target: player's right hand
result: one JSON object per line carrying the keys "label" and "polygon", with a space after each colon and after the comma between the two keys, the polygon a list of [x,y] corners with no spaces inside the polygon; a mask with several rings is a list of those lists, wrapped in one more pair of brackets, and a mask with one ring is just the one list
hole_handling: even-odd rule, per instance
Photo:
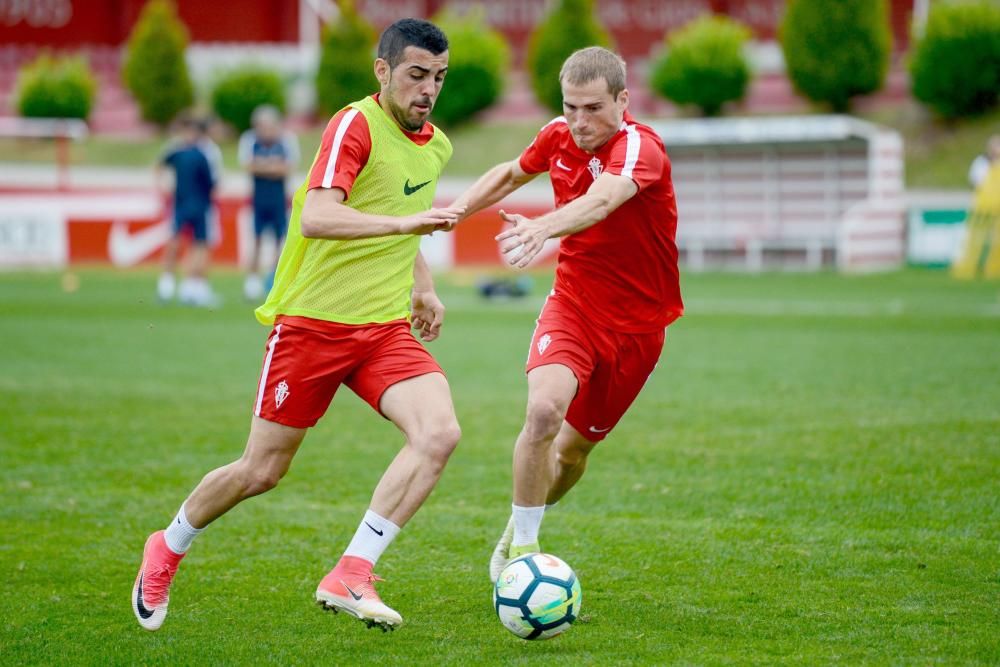
{"label": "player's right hand", "polygon": [[464,211],[465,207],[448,207],[444,208],[433,208],[423,212],[401,218],[399,234],[424,235],[429,234],[435,231],[450,231],[455,225]]}

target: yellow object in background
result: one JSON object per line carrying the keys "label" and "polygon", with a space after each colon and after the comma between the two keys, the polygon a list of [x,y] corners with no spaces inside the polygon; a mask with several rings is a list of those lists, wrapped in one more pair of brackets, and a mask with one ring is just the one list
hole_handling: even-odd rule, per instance
{"label": "yellow object in background", "polygon": [[981,270],[984,278],[1000,278],[1000,160],[995,160],[986,176],[976,191],[973,208],[967,220],[967,234],[960,253],[950,269],[954,277],[964,279],[974,279]]}

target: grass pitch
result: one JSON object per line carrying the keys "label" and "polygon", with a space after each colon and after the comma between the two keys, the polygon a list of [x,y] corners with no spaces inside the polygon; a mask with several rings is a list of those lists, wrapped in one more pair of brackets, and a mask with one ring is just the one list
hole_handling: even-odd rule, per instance
{"label": "grass pitch", "polygon": [[542,546],[573,564],[583,582],[583,618],[568,634],[546,642],[525,643],[504,631],[492,612],[485,564],[508,514],[511,446],[522,419],[525,394],[522,366],[539,299],[486,305],[461,276],[439,278],[439,289],[450,308],[442,339],[431,348],[449,373],[464,437],[436,491],[379,563],[384,599],[403,614],[407,625],[391,635],[369,630],[355,621],[322,613],[312,602],[313,588],[346,546],[382,470],[397,450],[399,434],[345,389],[305,442],[286,480],[274,492],[241,505],[199,537],[178,573],[165,626],[151,635],[135,623],[128,601],[146,535],[164,526],[203,473],[238,456],[245,440],[266,334],[238,298],[238,276],[218,279],[228,304],[216,313],[154,304],[153,273],[80,272],[78,288],[54,274],[0,274],[0,572],[0,662],[7,664],[747,664],[995,664],[1000,662],[1000,285],[957,283],[930,271],[852,278],[829,275],[686,275],[687,316],[669,329],[663,361],[631,412],[594,455],[586,477],[543,523]]}

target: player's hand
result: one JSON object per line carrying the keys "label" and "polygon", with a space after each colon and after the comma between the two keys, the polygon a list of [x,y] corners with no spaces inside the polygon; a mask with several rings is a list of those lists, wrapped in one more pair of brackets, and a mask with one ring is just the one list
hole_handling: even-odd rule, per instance
{"label": "player's hand", "polygon": [[531,219],[519,214],[511,214],[500,209],[499,214],[502,219],[512,226],[496,236],[495,240],[499,243],[501,252],[505,255],[508,262],[511,266],[518,268],[525,268],[540,251],[548,237],[544,230]]}
{"label": "player's hand", "polygon": [[464,211],[465,207],[449,207],[445,208],[435,208],[410,216],[405,217],[400,220],[400,234],[425,235],[438,231],[450,231],[455,225]]}
{"label": "player's hand", "polygon": [[411,297],[411,321],[413,329],[417,332],[421,339],[428,342],[438,338],[444,317],[445,307],[433,290],[413,290]]}

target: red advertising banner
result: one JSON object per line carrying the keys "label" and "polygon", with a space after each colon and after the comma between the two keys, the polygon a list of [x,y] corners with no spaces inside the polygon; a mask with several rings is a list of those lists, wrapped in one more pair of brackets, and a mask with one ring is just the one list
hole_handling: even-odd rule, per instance
{"label": "red advertising banner", "polygon": [[[146,0],[0,0],[0,44],[66,47],[89,45],[119,45],[124,43]],[[645,58],[662,45],[665,34],[707,12],[727,14],[749,26],[759,40],[775,40],[786,0],[596,0],[595,7],[599,20],[611,32],[618,50],[626,57]],[[298,0],[174,0],[180,16],[188,28],[192,42],[263,42],[296,43],[299,38],[299,14],[304,3]],[[445,7],[460,14],[483,10],[488,23],[505,34],[511,45],[517,63],[523,61],[531,31],[555,4],[555,0],[356,0],[358,11],[380,30],[402,16],[431,17]],[[908,47],[914,0],[890,0],[890,18],[897,52]]]}

